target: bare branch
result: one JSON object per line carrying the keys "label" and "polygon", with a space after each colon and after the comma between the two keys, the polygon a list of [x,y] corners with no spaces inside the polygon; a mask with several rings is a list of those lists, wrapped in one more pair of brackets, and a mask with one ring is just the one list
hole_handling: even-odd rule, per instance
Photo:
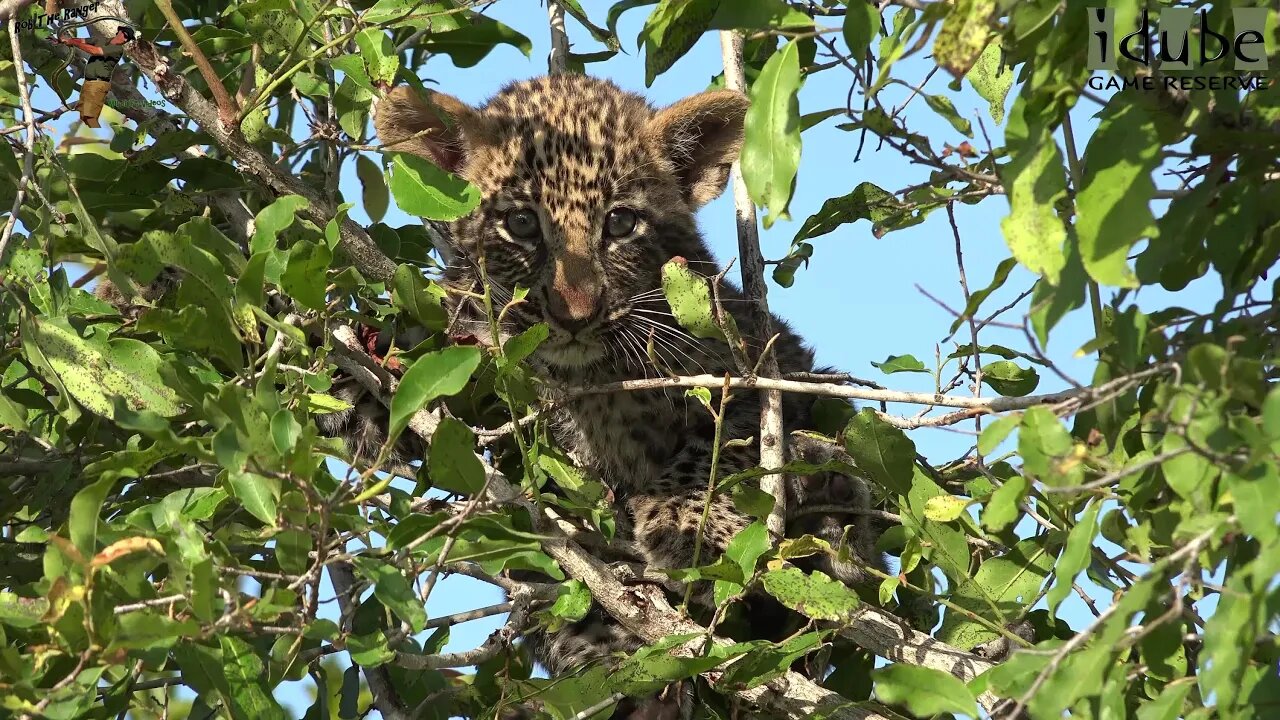
{"label": "bare branch", "polygon": [[547,0],[547,8],[549,23],[551,46],[548,58],[548,71],[551,76],[568,73],[569,42],[565,26],[565,13],[564,9],[557,0]]}
{"label": "bare branch", "polygon": [[169,24],[169,28],[177,37],[183,48],[190,56],[213,95],[218,106],[219,118],[224,128],[229,131],[235,131],[238,127],[240,109],[234,98],[229,94],[218,75],[203,52],[183,25],[182,20],[174,10],[170,0],[155,0],[156,5]]}
{"label": "bare branch", "polygon": [[20,208],[25,198],[27,186],[32,182],[34,171],[35,116],[31,106],[29,89],[28,89],[15,16],[11,14],[8,19],[8,30],[13,61],[23,115],[23,123],[25,127],[23,168],[9,217],[0,236],[0,263],[3,263],[9,241],[15,228]]}
{"label": "bare branch", "polygon": [[[1032,396],[987,398],[854,387],[845,385],[762,378],[728,378],[729,388],[773,389],[788,392],[871,401],[973,409],[991,413],[1019,410],[1043,404],[1081,403],[1143,379],[1169,371],[1171,365],[1158,365],[1111,381],[1098,387],[1088,387]],[[693,387],[722,388],[726,378],[710,375],[686,376],[619,381],[594,386],[558,388],[553,394],[555,401],[559,402],[586,395],[661,389],[676,387]]]}
{"label": "bare branch", "polygon": [[[746,334],[769,339],[774,334],[767,299],[767,287],[764,277],[765,264],[760,248],[755,207],[749,196],[739,162],[735,160],[731,170],[737,229],[741,279],[744,296],[748,299],[747,309],[750,325]],[[786,462],[786,446],[781,391],[767,390],[760,394],[759,462],[761,467],[771,469],[781,468]],[[719,32],[726,87],[739,92],[746,92],[742,35],[732,29]],[[774,506],[766,523],[774,540],[785,537],[786,495],[786,475],[772,474],[761,480],[762,489],[773,497]],[[759,374],[766,378],[776,378],[780,375],[776,358],[770,346],[765,346],[758,361]]]}

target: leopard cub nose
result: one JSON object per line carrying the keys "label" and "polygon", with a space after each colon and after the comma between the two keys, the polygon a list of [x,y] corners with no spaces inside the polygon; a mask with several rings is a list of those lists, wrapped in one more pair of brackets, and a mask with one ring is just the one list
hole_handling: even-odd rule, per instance
{"label": "leopard cub nose", "polygon": [[589,326],[599,313],[600,305],[598,293],[591,289],[572,287],[552,288],[548,295],[547,313],[557,326],[570,333],[575,333]]}

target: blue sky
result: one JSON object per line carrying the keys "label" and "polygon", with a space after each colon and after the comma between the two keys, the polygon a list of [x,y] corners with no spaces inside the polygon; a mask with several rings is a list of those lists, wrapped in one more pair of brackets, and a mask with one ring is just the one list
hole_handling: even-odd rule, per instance
{"label": "blue sky", "polygon": [[[810,267],[797,273],[793,288],[770,287],[769,305],[816,348],[819,362],[903,390],[933,390],[932,376],[912,374],[883,375],[869,364],[894,354],[913,354],[931,367],[936,344],[947,335],[953,316],[915,289],[917,284],[956,310],[965,305],[957,277],[952,234],[944,211],[937,211],[922,224],[875,239],[867,222],[848,225],[813,241],[815,253]],[[867,180],[891,191],[928,180],[928,169],[911,165],[889,147],[879,151],[870,137],[860,161],[854,162],[859,136],[836,129],[837,117],[805,133],[799,180],[791,207],[792,221],[781,221],[761,235],[765,258],[783,257],[799,225],[828,198],[846,193]],[[447,56],[432,57],[421,74],[441,90],[478,105],[507,82],[544,73],[549,45],[545,12],[538,2],[499,2],[486,12],[530,36],[534,46],[529,58],[510,46],[500,46],[475,68],[456,69]],[[605,77],[662,105],[703,90],[721,66],[717,34],[707,33],[685,57],[646,90],[642,57],[633,43],[651,7],[626,12],[619,26],[625,52],[604,63],[588,66],[592,74]],[[975,206],[958,204],[955,211],[962,234],[967,275],[971,291],[987,286],[998,263],[1009,255],[998,224],[1009,208],[1004,198],[992,197]],[[1092,336],[1092,322],[1087,309],[1070,314],[1053,333],[1046,352],[1068,375],[1086,383],[1092,375],[1093,361],[1074,352]],[[449,578],[433,593],[428,614],[437,617],[502,601],[491,587],[463,578]],[[703,208],[698,218],[703,232],[721,262],[735,258],[737,247],[730,192]],[[801,93],[802,113],[842,106],[852,76],[841,67],[811,77]],[[922,454],[939,463],[960,456],[975,441],[969,424],[952,431],[923,429],[911,434]],[[912,130],[927,136],[936,149],[966,140],[917,97],[904,113]],[[996,145],[1002,144],[1002,132],[987,113],[987,103],[966,87],[958,96],[945,89],[949,78],[940,71],[925,88],[952,97],[961,115],[975,121],[980,115]],[[503,618],[489,618],[455,627],[449,650],[472,648],[501,624]],[[1204,277],[1176,296],[1177,305],[1208,309],[1221,293],[1217,280]],[[1019,267],[984,306],[987,312],[1005,304],[1031,285],[1035,277]],[[990,327],[981,332],[981,341],[1027,349],[1022,332]],[[933,65],[921,55],[899,64],[895,76],[916,84]],[[1085,143],[1094,125],[1089,115],[1100,108],[1085,99],[1073,113],[1079,143]],[[1063,605],[1062,616],[1077,629],[1088,621],[1083,606],[1074,596]],[[600,48],[571,18],[568,29],[576,51],[590,52]],[[1137,296],[1143,308],[1165,307],[1174,297],[1156,287]],[[295,683],[277,693],[300,715],[306,704]],[[348,168],[341,185],[345,198],[358,201],[361,193],[353,168]],[[53,108],[57,99],[45,88],[37,88],[33,102],[38,108]],[[1063,389],[1066,385],[1051,373],[1043,373],[1038,393]],[[416,221],[393,207],[385,221],[394,226]],[[603,23],[606,3],[585,2],[595,21]],[[896,85],[885,91],[886,105],[905,98],[905,89]],[[1027,311],[1025,303],[1002,318],[1017,323]],[[890,410],[910,415],[919,409],[901,406]],[[351,213],[357,221],[368,221],[359,208]],[[954,347],[954,343],[940,347],[944,358]],[[54,125],[65,132],[68,116]],[[973,145],[986,149],[980,132]],[[95,134],[108,139],[111,131],[104,129]],[[964,331],[956,340],[968,342]]]}

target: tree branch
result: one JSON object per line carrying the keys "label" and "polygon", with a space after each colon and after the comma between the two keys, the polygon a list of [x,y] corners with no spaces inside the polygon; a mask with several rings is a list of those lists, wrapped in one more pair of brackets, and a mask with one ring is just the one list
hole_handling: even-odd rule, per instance
{"label": "tree branch", "polygon": [[[765,389],[850,399],[972,409],[992,413],[1026,409],[1038,405],[1086,402],[1127,384],[1171,370],[1170,365],[1160,365],[1110,381],[1102,386],[1080,388],[1053,393],[1020,397],[1000,397],[988,398],[853,387],[847,385],[764,378],[728,378],[729,388]],[[724,386],[726,378],[709,375],[701,375],[619,381],[592,386],[556,388],[552,398],[556,402],[562,402],[582,396],[681,387],[702,387],[718,389]]]}
{"label": "tree branch", "polygon": [[23,167],[21,176],[17,183],[17,188],[10,214],[0,235],[0,266],[2,266],[8,245],[17,223],[18,213],[25,198],[28,184],[32,182],[34,171],[35,116],[32,110],[18,34],[16,19],[12,14],[7,21],[13,63],[17,82],[25,129]]}
{"label": "tree branch", "polygon": [[552,75],[564,74],[568,72],[569,44],[565,23],[565,10],[556,0],[547,0],[547,8],[549,24],[551,45],[548,58],[548,72]]}
{"label": "tree branch", "polygon": [[187,31],[180,18],[174,10],[170,0],[153,0],[169,24],[170,30],[174,32],[183,48],[190,56],[214,97],[219,111],[219,118],[224,129],[230,132],[237,132],[240,111],[235,99],[229,94],[208,59]]}
{"label": "tree branch", "polygon": [[[764,273],[765,266],[760,247],[755,206],[749,196],[739,162],[735,160],[731,169],[738,241],[741,282],[744,296],[748,299],[747,310],[750,323],[747,333],[763,339],[773,337],[772,318],[769,311]],[[765,390],[760,395],[759,463],[765,469],[781,468],[786,462],[786,444],[781,391]],[[746,93],[746,83],[743,56],[743,37],[736,30],[720,31],[720,38],[726,88]],[[785,537],[786,499],[786,476],[774,473],[761,480],[761,488],[773,497],[773,508],[767,520],[768,531],[775,540]],[[779,369],[771,345],[766,343],[758,360],[758,373],[765,378],[779,378]]]}
{"label": "tree branch", "polygon": [[[220,121],[218,108],[194,89],[180,73],[174,72],[168,59],[161,55],[157,47],[144,40],[137,40],[129,56],[167,100],[181,109],[225,151],[240,164],[241,170],[261,182],[278,195],[299,195],[309,200],[309,206],[301,212],[311,221],[322,227],[335,220],[336,210],[321,194],[267,159],[232,129],[225,128]],[[354,266],[368,279],[374,281],[388,280],[394,272],[396,265],[381,252],[363,228],[349,218],[339,221],[340,247],[351,259]]]}
{"label": "tree branch", "polygon": [[[385,666],[373,668],[362,667],[372,696],[374,705],[386,720],[412,720]],[[346,619],[354,612],[355,598],[351,596],[355,585],[354,572],[348,563],[335,563],[328,567],[330,578],[336,593],[341,609],[341,616]]]}

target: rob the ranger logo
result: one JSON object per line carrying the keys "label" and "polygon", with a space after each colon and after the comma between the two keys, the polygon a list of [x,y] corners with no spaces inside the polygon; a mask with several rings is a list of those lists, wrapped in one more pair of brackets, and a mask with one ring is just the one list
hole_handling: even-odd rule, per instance
{"label": "rob the ranger logo", "polygon": [[1162,71],[1192,69],[1192,26],[1198,30],[1198,67],[1208,70],[1208,65],[1222,61],[1224,68],[1228,57],[1234,61],[1230,69],[1238,72],[1268,70],[1268,65],[1263,34],[1269,10],[1265,8],[1232,8],[1233,30],[1209,28],[1208,10],[1195,11],[1190,8],[1164,8],[1160,10],[1158,29],[1158,51],[1153,51],[1155,27],[1146,9],[1142,10],[1139,27],[1117,39],[1115,8],[1092,8],[1087,9],[1089,24],[1088,69],[1093,70],[1116,70],[1119,55],[1149,68],[1156,59]]}

